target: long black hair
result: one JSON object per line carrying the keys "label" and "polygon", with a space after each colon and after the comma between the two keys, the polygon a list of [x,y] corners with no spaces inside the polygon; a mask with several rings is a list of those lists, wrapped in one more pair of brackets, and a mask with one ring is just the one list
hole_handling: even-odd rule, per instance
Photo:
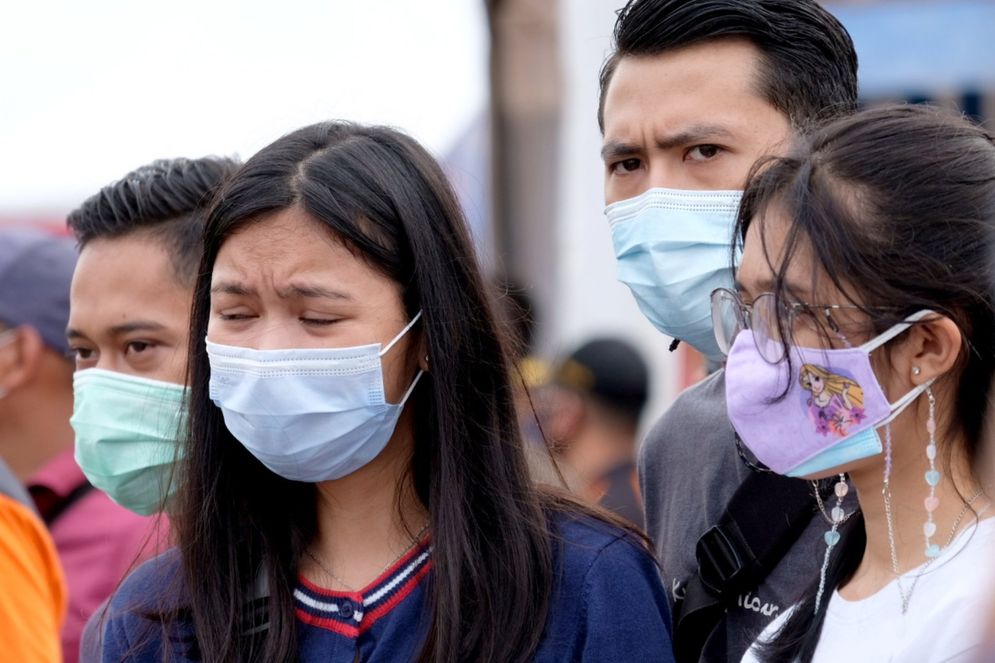
{"label": "long black hair", "polygon": [[[750,225],[774,207],[789,223],[780,265],[767,255],[775,274],[773,290],[778,303],[791,299],[785,278],[791,257],[804,248],[811,248],[815,272],[823,272],[848,303],[857,306],[868,320],[869,332],[879,334],[925,308],[949,317],[960,329],[965,344],[949,377],[955,394],[949,432],[965,442],[964,454],[973,466],[977,458],[995,364],[995,311],[991,287],[993,233],[995,229],[995,146],[991,135],[961,117],[924,106],[890,106],[865,111],[836,121],[801,139],[791,155],[759,163],[744,195],[737,224],[737,243],[742,246]],[[762,653],[767,661],[810,661],[817,645],[828,601],[824,599],[816,612],[814,586]],[[827,572],[827,594],[851,578],[860,563],[866,542],[862,518],[850,518]],[[777,306],[784,342],[790,342],[788,308]]]}
{"label": "long black hair", "polygon": [[[298,206],[373,266],[400,285],[408,316],[422,311],[421,329],[431,369],[412,395],[415,445],[410,471],[417,496],[430,512],[434,568],[428,588],[428,629],[419,658],[426,661],[529,660],[538,646],[547,616],[553,578],[552,545],[547,515],[557,508],[570,509],[567,503],[544,497],[531,485],[522,450],[509,381],[506,349],[498,331],[461,209],[437,162],[411,138],[388,128],[331,122],[306,127],[277,140],[250,159],[221,192],[207,222],[204,255],[195,292],[191,339],[190,428],[176,524],[190,614],[200,655],[208,662],[295,660],[298,651],[292,592],[297,582],[298,559],[316,534],[316,486],[284,480],[261,465],[230,434],[208,394],[209,369],[204,340],[208,324],[211,271],[220,247],[233,232],[279,210]],[[268,583],[268,600],[252,602],[252,587],[260,577]]]}

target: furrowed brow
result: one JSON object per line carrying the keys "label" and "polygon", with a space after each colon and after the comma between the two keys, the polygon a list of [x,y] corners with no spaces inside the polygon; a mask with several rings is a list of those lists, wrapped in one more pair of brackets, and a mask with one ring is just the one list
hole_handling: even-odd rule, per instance
{"label": "furrowed brow", "polygon": [[257,294],[255,290],[239,283],[223,281],[212,285],[211,290],[211,294],[229,294],[234,295],[249,296]]}
{"label": "furrowed brow", "polygon": [[304,298],[318,298],[338,300],[350,300],[353,298],[348,294],[340,291],[332,290],[316,284],[294,284],[286,288],[276,292],[278,296],[285,299]]}
{"label": "furrowed brow", "polygon": [[727,139],[732,137],[732,132],[724,126],[712,124],[702,124],[691,126],[677,133],[657,138],[657,147],[664,150],[687,145],[701,143],[707,143],[711,141]]}
{"label": "furrowed brow", "polygon": [[602,160],[607,161],[635,155],[640,152],[640,148],[633,144],[617,141],[609,141],[604,144],[601,151]]}

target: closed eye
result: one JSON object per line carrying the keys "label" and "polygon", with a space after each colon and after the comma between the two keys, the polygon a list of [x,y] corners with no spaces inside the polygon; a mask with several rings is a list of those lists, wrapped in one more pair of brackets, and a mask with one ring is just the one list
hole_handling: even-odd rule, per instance
{"label": "closed eye", "polygon": [[311,318],[306,317],[300,317],[299,320],[306,325],[319,327],[332,325],[340,321],[340,319]]}

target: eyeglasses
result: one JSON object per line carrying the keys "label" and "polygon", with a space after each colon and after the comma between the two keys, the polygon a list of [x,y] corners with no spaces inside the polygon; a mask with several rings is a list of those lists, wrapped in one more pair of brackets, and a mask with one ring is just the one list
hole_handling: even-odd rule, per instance
{"label": "eyeglasses", "polygon": [[757,349],[763,358],[773,364],[785,359],[785,341],[782,330],[791,335],[806,329],[820,331],[824,325],[841,338],[843,337],[832,315],[834,311],[860,309],[855,305],[837,305],[794,303],[782,301],[778,302],[774,293],[763,293],[755,298],[751,304],[745,304],[737,292],[720,287],[711,293],[711,309],[714,333],[719,349],[727,356],[739,332],[748,329],[752,331]]}

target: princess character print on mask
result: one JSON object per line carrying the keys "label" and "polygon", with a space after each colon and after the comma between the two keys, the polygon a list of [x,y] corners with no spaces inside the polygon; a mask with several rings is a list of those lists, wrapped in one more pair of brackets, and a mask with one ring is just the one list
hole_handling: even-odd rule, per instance
{"label": "princess character print on mask", "polygon": [[805,404],[817,432],[823,436],[845,437],[849,435],[851,426],[858,425],[866,419],[863,390],[858,382],[838,371],[834,372],[826,368],[813,364],[802,364],[799,379]]}

